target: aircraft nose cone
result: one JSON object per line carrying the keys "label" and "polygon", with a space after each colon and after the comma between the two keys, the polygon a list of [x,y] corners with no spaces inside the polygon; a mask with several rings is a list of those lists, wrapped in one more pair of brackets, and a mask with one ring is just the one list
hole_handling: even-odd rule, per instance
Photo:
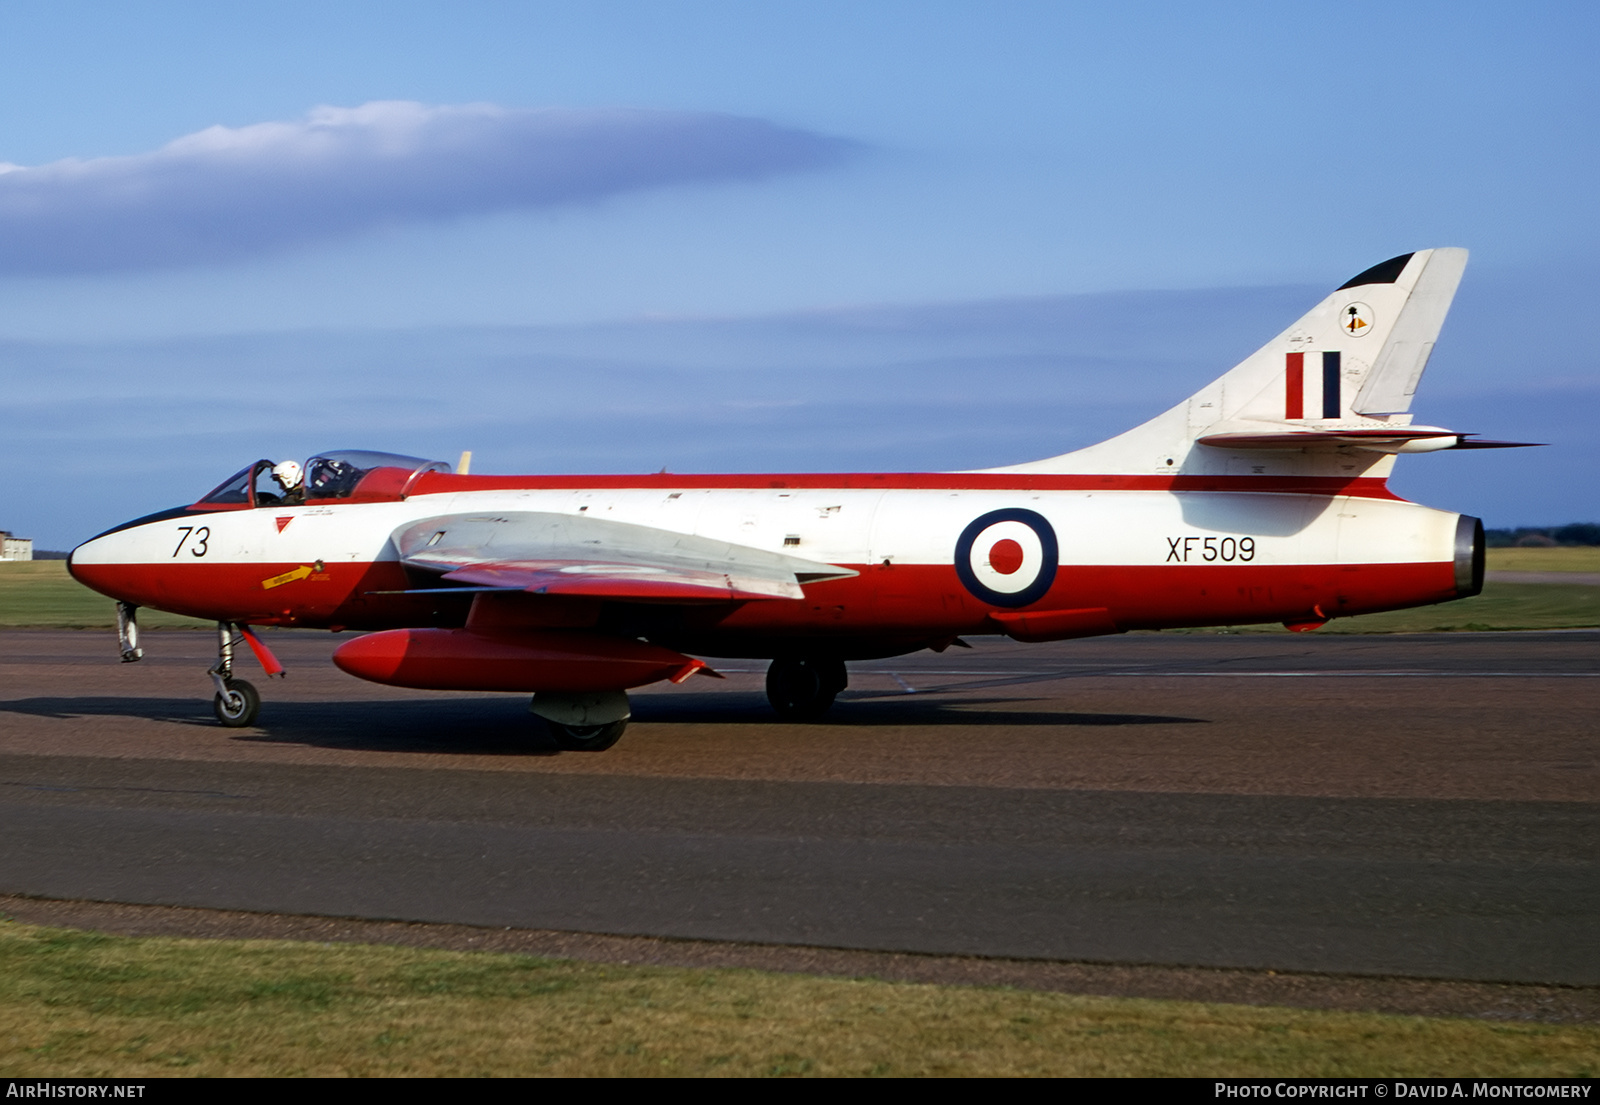
{"label": "aircraft nose cone", "polygon": [[140,605],[148,605],[151,596],[146,593],[149,587],[141,587],[133,572],[124,566],[105,564],[69,563],[69,572],[77,582],[90,589],[120,601],[128,601]]}
{"label": "aircraft nose cone", "polygon": [[83,585],[99,592],[121,598],[114,590],[118,573],[118,558],[108,550],[106,537],[97,537],[78,545],[70,551],[67,562],[67,570],[74,580]]}
{"label": "aircraft nose cone", "polygon": [[92,575],[93,568],[118,559],[113,556],[98,555],[106,552],[103,545],[104,537],[96,537],[78,544],[67,554],[66,567],[70,576],[78,582],[87,586],[93,586],[86,577],[85,567]]}
{"label": "aircraft nose cone", "polygon": [[158,566],[166,562],[164,547],[159,556],[154,552],[161,544],[152,544],[152,525],[188,516],[187,508],[178,507],[126,521],[79,544],[69,553],[67,568],[73,578],[85,586],[116,599],[142,605],[154,605],[162,596]]}
{"label": "aircraft nose cone", "polygon": [[70,552],[67,564],[69,573],[80,584],[115,599],[150,606],[157,597],[158,575],[139,553],[129,530],[119,529],[98,536],[78,545]]}

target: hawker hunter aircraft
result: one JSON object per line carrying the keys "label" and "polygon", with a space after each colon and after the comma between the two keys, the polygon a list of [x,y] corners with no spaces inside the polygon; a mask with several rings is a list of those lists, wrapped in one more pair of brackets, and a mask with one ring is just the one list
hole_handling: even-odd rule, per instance
{"label": "hawker hunter aircraft", "polygon": [[384,684],[422,689],[526,692],[562,748],[596,751],[614,744],[629,717],[628,688],[715,673],[700,656],[770,659],[766,693],[781,716],[818,718],[846,685],[845,661],[948,648],[966,635],[1001,634],[1027,643],[1168,627],[1280,622],[1301,631],[1341,616],[1436,603],[1480,592],[1484,560],[1481,522],[1401,500],[1385,484],[1397,454],[1509,445],[1414,421],[1408,410],[1467,261],[1465,250],[1444,248],[1396,256],[1352,278],[1248,359],[1167,412],[1104,443],[1049,459],[988,470],[929,474],[496,476],[453,471],[447,463],[373,452],[326,452],[276,478],[272,460],[251,464],[193,503],[121,524],[74,549],[69,568],[81,582],[117,600],[123,660],[140,657],[135,610],[142,605],[219,623],[214,709],[223,726],[251,725],[260,707],[257,690],[234,674],[234,647],[243,640],[270,675],[283,670],[252,626],[368,631],[337,648],[333,661],[347,673]]}

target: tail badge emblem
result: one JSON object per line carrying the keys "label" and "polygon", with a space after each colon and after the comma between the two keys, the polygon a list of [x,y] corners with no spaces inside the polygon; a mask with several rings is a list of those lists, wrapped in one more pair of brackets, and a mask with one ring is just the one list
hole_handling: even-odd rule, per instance
{"label": "tail badge emblem", "polygon": [[1364,336],[1370,332],[1373,324],[1373,316],[1372,309],[1365,303],[1356,302],[1350,304],[1345,308],[1340,327],[1349,335],[1357,337]]}

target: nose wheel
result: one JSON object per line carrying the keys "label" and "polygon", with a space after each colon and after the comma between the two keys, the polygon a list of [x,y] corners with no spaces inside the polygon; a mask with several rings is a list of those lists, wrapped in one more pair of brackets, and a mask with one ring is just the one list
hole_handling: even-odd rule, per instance
{"label": "nose wheel", "polygon": [[213,702],[213,710],[219,724],[228,728],[250,727],[257,719],[261,706],[261,696],[252,683],[233,677],[234,646],[242,638],[260,655],[265,652],[265,663],[269,676],[275,672],[281,673],[283,667],[253,638],[248,626],[218,621],[218,659],[216,665],[208,671],[216,690]]}
{"label": "nose wheel", "polygon": [[225,679],[223,689],[216,694],[213,701],[214,714],[221,725],[230,728],[248,727],[254,723],[260,711],[261,701],[260,694],[250,682],[238,679]]}
{"label": "nose wheel", "polygon": [[780,716],[787,720],[808,721],[819,719],[830,708],[836,697],[849,684],[845,664],[838,659],[817,657],[795,658],[776,658],[769,668],[766,680],[766,691],[770,703]]}

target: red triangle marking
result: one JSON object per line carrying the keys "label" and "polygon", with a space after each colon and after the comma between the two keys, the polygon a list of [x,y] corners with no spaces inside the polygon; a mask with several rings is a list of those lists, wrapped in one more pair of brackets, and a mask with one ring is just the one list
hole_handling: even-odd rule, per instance
{"label": "red triangle marking", "polygon": [[277,516],[275,520],[278,532],[282,533],[289,523],[293,521],[293,516]]}

